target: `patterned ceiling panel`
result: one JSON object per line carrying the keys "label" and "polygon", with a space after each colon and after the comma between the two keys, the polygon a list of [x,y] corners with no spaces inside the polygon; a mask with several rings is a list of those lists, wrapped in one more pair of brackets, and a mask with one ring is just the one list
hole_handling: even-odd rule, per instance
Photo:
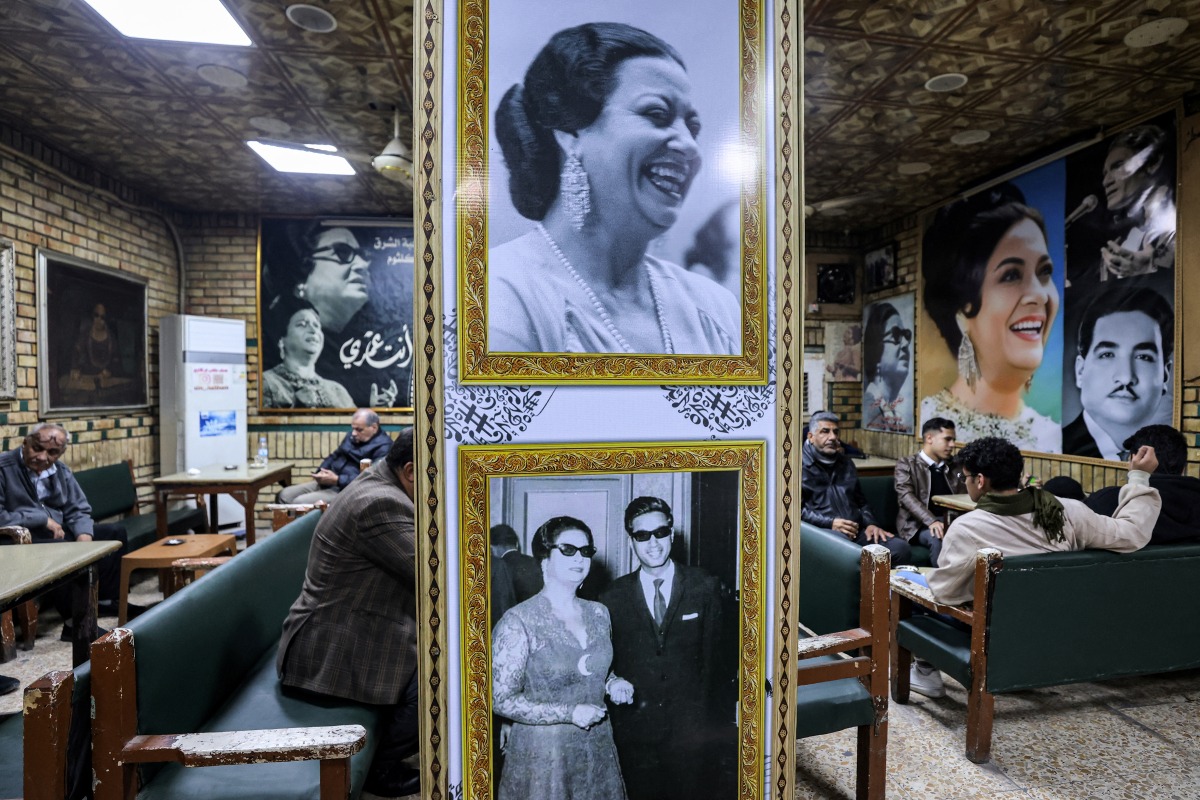
{"label": "patterned ceiling panel", "polygon": [[[870,193],[874,196],[843,207],[840,217],[818,212],[807,223],[813,231],[869,231],[1032,161],[1035,157],[1165,107],[1200,89],[1200,0],[1013,0],[898,2],[886,0],[810,0],[806,4],[806,170],[806,203]],[[1191,23],[1183,35],[1164,45],[1138,50],[1123,45],[1124,34],[1146,21],[1180,15]],[[965,88],[936,95],[922,88],[929,76],[958,71],[970,78]],[[953,134],[978,128],[991,134],[985,142],[959,147],[949,141]],[[932,170],[919,176],[900,176],[896,166],[909,160],[930,162]]]}
{"label": "patterned ceiling panel", "polygon": [[[252,49],[127,41],[78,0],[0,0],[0,116],[9,124],[181,209],[232,212],[352,214],[411,214],[411,193],[374,173],[366,162],[392,138],[391,108],[411,105],[413,0],[320,0],[340,23],[331,35],[306,33],[287,22],[282,0],[225,0],[256,43]],[[808,203],[870,193],[836,217],[819,212],[808,221],[812,230],[870,230],[1022,164],[1037,154],[1164,107],[1200,86],[1200,0],[807,0],[805,12],[805,183]],[[359,174],[343,179],[277,175],[243,144],[250,137],[331,142],[349,157]],[[1121,40],[1138,23],[1178,15],[1191,22],[1185,34],[1161,46],[1132,51]],[[247,79],[244,88],[223,88],[204,81],[196,70],[206,64],[228,67]],[[929,76],[962,71],[971,81],[956,92],[933,95],[922,88]],[[949,143],[954,132],[984,128],[992,135],[983,143],[961,147]],[[899,163],[920,160],[934,166],[928,174],[906,177],[895,171]],[[411,131],[410,116],[403,115],[402,133]]]}
{"label": "patterned ceiling panel", "polygon": [[[879,90],[874,93],[873,99],[896,103],[930,106],[948,110],[964,108],[977,102],[1011,79],[1024,65],[994,58],[988,55],[967,52],[925,51],[921,56],[898,72]],[[969,81],[963,88],[950,92],[930,92],[923,87],[930,78],[946,73],[961,73],[969,76]]]}
{"label": "patterned ceiling panel", "polygon": [[862,96],[881,83],[905,60],[914,55],[914,49],[860,39],[810,36],[805,39],[805,93],[819,96],[849,98]]}
{"label": "patterned ceiling panel", "polygon": [[826,0],[807,3],[805,22],[811,28],[829,27],[872,36],[895,36],[926,40],[972,3],[967,0],[911,0],[901,3],[894,0]]}
{"label": "patterned ceiling panel", "polygon": [[129,94],[163,95],[171,92],[170,88],[155,70],[118,44],[110,40],[93,40],[36,33],[26,33],[20,36],[0,37],[3,45],[27,63],[32,71],[47,77],[62,86],[79,90],[121,92]]}

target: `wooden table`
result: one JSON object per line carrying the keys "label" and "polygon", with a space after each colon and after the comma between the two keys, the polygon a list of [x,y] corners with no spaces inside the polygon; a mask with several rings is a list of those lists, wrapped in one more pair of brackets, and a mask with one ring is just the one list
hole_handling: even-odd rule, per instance
{"label": "wooden table", "polygon": [[218,510],[217,495],[227,494],[233,497],[245,510],[246,523],[245,527],[247,547],[255,544],[254,509],[260,490],[276,482],[286,487],[291,484],[294,463],[289,462],[272,462],[267,467],[258,468],[242,465],[230,470],[221,465],[210,465],[200,469],[197,473],[179,472],[154,479],[158,537],[165,537],[167,533],[167,502],[172,494],[209,494],[210,531],[216,531]]}
{"label": "wooden table", "polygon": [[868,456],[864,458],[850,458],[851,462],[856,468],[859,477],[890,477],[894,475],[896,460],[877,456]]}
{"label": "wooden table", "polygon": [[931,501],[936,504],[944,507],[956,512],[962,513],[974,510],[976,506],[975,502],[971,499],[969,494],[963,493],[964,494],[940,495],[932,496]]}
{"label": "wooden table", "polygon": [[[225,552],[236,555],[236,537],[232,534],[192,534],[166,539],[162,539],[123,556],[121,566],[118,624],[123,625],[127,620],[127,606],[129,582],[132,572],[142,569],[152,569],[167,570],[176,559],[213,556]],[[164,588],[164,595],[169,596],[173,590],[172,578],[167,578]],[[182,544],[172,545],[166,543],[181,540]]]}
{"label": "wooden table", "polygon": [[83,608],[73,608],[72,622],[74,634],[72,651],[73,667],[89,659],[89,646],[97,635],[97,588],[98,584],[96,563],[105,556],[119,549],[121,544],[115,541],[94,541],[90,542],[58,542],[4,547],[0,559],[0,614],[40,595],[70,583],[81,572],[87,576],[88,592]]}

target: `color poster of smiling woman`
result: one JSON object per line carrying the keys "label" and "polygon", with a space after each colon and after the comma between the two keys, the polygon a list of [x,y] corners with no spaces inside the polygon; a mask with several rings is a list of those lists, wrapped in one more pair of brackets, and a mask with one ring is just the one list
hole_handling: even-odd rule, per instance
{"label": "color poster of smiling woman", "polygon": [[[589,4],[492,2],[465,16],[464,31],[473,32],[472,20],[483,21],[485,62],[472,60],[470,47],[462,59],[459,185],[463,380],[583,379],[630,383],[713,379],[730,383],[761,383],[765,376],[762,209],[763,131],[760,62],[744,54],[762,51],[759,3],[708,3],[687,15],[666,0],[615,0],[599,9]],[[486,70],[485,95],[471,91]]]}
{"label": "color poster of smiling woman", "polygon": [[349,409],[369,407],[379,410],[405,410],[411,408],[413,273],[413,241],[411,225],[391,225],[385,220],[364,224],[361,220],[264,218],[261,223],[258,307],[258,332],[261,373],[259,404],[263,409]]}
{"label": "color poster of smiling woman", "polygon": [[1062,160],[954,201],[926,218],[921,257],[922,297],[918,361],[920,365],[921,422],[937,416],[954,421],[960,442],[993,435],[1005,438],[1024,450],[1061,453],[1062,389],[1063,384],[1061,307],[1064,290],[1064,255],[1063,220],[1065,169]]}

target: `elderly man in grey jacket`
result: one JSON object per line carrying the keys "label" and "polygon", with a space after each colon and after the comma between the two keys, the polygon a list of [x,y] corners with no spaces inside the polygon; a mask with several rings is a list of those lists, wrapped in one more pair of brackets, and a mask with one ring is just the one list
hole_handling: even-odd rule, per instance
{"label": "elderly man in grey jacket", "polygon": [[[126,551],[124,528],[118,524],[95,524],[91,516],[91,507],[69,467],[60,461],[70,443],[70,435],[62,426],[52,423],[41,423],[32,427],[19,448],[0,454],[0,526],[21,526],[29,529],[35,544],[58,541],[114,540],[122,542],[122,548],[98,562],[100,611],[115,613],[118,598],[121,555]],[[63,632],[64,640],[71,640],[70,626],[72,593],[67,591],[55,594],[54,603],[67,622]]]}

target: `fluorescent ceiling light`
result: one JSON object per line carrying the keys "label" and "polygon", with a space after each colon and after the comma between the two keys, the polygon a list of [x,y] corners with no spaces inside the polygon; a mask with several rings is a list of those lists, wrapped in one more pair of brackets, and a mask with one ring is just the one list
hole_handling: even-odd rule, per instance
{"label": "fluorescent ceiling light", "polygon": [[293,145],[273,144],[250,140],[246,144],[279,172],[339,175],[354,175],[355,172],[347,160],[341,156],[322,151],[337,151],[332,145]]}
{"label": "fluorescent ceiling light", "polygon": [[97,12],[126,37],[157,40],[243,46],[251,46],[252,42],[220,0],[106,0],[84,0]]}

